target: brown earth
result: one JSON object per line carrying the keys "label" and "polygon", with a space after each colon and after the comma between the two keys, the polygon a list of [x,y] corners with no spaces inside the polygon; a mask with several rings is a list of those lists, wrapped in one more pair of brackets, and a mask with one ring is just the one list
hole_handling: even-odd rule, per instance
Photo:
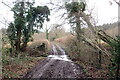
{"label": "brown earth", "polygon": [[52,48],[51,54],[54,56],[57,56],[57,58],[53,57],[48,57],[42,61],[32,69],[26,73],[23,77],[24,78],[80,78],[84,77],[83,69],[67,58],[63,59],[65,58],[61,56],[65,56],[65,52],[61,47],[57,45],[53,45]]}

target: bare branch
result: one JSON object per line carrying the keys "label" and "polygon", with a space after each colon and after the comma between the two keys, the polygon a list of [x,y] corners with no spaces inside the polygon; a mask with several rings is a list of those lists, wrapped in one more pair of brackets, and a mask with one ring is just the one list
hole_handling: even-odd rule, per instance
{"label": "bare branch", "polygon": [[0,23],[1,23],[8,26],[9,24],[10,23],[5,24],[7,23],[5,22],[0,21]]}
{"label": "bare branch", "polygon": [[107,55],[108,57],[112,55],[108,53],[111,53],[105,49],[105,48],[101,46],[101,47],[96,44],[94,44],[91,40],[86,37],[84,36],[86,35],[82,36],[82,37],[86,44],[87,44],[95,49],[99,50]]}
{"label": "bare branch", "polygon": [[115,0],[112,1],[116,2],[120,7],[120,0],[119,1],[119,2]]}

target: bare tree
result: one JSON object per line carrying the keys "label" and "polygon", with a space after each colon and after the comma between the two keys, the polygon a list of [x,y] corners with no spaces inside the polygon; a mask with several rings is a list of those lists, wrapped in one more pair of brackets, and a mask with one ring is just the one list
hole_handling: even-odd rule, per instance
{"label": "bare tree", "polygon": [[49,39],[49,33],[51,28],[52,27],[47,25],[47,23],[44,29],[43,29],[45,33],[46,37],[46,39],[50,40]]}
{"label": "bare tree", "polygon": [[51,29],[51,33],[55,34],[54,35],[54,37],[55,39],[59,37],[59,34],[63,34],[61,32],[63,29],[62,25],[57,24],[53,24]]}

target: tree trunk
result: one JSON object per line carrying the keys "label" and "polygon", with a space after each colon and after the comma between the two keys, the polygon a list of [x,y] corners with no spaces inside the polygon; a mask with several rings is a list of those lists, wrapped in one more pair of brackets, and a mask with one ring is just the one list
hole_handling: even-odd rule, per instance
{"label": "tree trunk", "polygon": [[117,80],[119,77],[119,76],[120,64],[118,62],[117,66],[116,75]]}
{"label": "tree trunk", "polygon": [[18,18],[22,18],[22,19],[21,22],[19,22],[19,24],[17,23],[18,24],[17,27],[17,35],[16,46],[16,50],[19,51],[20,51],[21,38],[22,32],[21,33],[22,29],[23,25],[22,26],[23,23],[20,23],[23,22],[22,20],[24,20],[24,14],[23,16],[24,12],[24,2],[21,2],[21,7],[20,5],[21,8],[20,9],[21,11],[19,15],[18,14]]}
{"label": "tree trunk", "polygon": [[21,28],[19,27],[17,31],[17,35],[16,46],[16,50],[19,51],[20,51],[20,47],[21,39],[20,41],[21,37]]}
{"label": "tree trunk", "polygon": [[25,51],[27,46],[27,42],[24,42],[22,46],[21,51]]}
{"label": "tree trunk", "polygon": [[82,36],[81,38],[82,33],[81,30],[80,17],[79,18],[78,14],[76,14],[76,28],[77,40],[80,41],[81,41],[81,40]]}
{"label": "tree trunk", "polygon": [[81,29],[80,22],[77,22],[76,24],[76,28],[77,40],[80,41],[81,41],[81,35],[80,37],[81,33]]}
{"label": "tree trunk", "polygon": [[99,69],[101,69],[101,63],[102,53],[99,49],[99,54],[98,54],[99,56],[98,61],[99,59],[98,63],[99,61],[98,68]]}
{"label": "tree trunk", "polygon": [[49,37],[49,33],[47,29],[46,31],[46,38],[48,41]]}
{"label": "tree trunk", "polygon": [[29,41],[30,35],[29,34],[31,30],[29,29],[31,28],[27,29],[24,30],[24,35],[23,33],[24,37],[23,42],[21,49],[21,51],[25,51],[27,46],[27,44]]}
{"label": "tree trunk", "polygon": [[96,31],[94,26],[90,21],[89,15],[88,17],[84,12],[80,12],[79,14],[81,18],[82,17],[85,22],[87,23],[88,27],[92,32],[95,37],[96,37],[96,35],[97,31]]}

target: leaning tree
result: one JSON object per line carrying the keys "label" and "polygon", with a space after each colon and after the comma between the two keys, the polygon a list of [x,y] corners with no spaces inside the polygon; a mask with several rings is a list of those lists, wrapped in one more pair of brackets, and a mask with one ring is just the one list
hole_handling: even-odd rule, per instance
{"label": "leaning tree", "polygon": [[[70,3],[66,3],[66,8],[68,12],[68,18],[70,22],[71,23],[76,24],[75,30],[77,34],[78,39],[77,37],[78,41],[80,37],[83,41],[84,41],[89,45],[96,49],[98,49],[100,53],[99,52],[99,56],[101,56],[101,52],[106,53],[107,56],[112,56],[111,60],[112,64],[111,71],[116,75],[114,76],[119,77],[120,63],[120,37],[118,36],[115,37],[117,38],[114,38],[108,35],[102,30],[95,28],[96,27],[92,24],[91,19],[90,17],[92,17],[84,12],[85,8],[85,4],[77,2],[72,2]],[[84,35],[82,35],[80,29],[81,31],[80,27],[81,29],[81,24],[79,24],[83,21],[87,24],[88,28],[92,31],[93,35],[98,38],[109,44],[112,48],[112,52],[111,53],[113,54],[109,54],[109,51],[108,51],[104,48],[101,46],[95,44],[89,39]],[[82,21],[80,20],[81,18],[82,20]],[[100,61],[99,61],[100,63],[102,62]],[[118,2],[117,4],[119,5]]]}
{"label": "leaning tree", "polygon": [[[65,3],[65,6],[67,10],[68,14],[69,23],[73,26],[72,27],[76,28],[75,29],[75,31],[77,35],[77,40],[79,41],[83,40],[81,39],[82,37],[81,36],[83,33],[81,27],[82,22],[83,23],[82,19],[80,18],[81,16],[80,15],[80,11],[84,12],[86,7],[86,3],[84,2],[79,2],[81,3],[77,2],[73,2],[69,3]],[[75,26],[76,27],[74,27],[74,26]]]}

